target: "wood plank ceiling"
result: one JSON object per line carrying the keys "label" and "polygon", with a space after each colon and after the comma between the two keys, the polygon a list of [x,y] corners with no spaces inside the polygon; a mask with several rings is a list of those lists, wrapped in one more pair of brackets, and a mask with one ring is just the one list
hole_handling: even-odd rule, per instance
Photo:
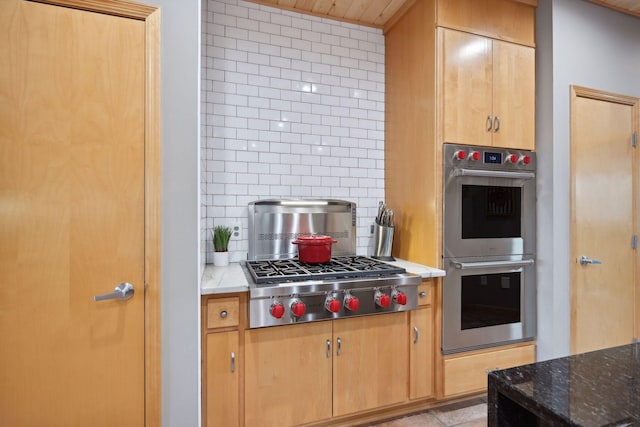
{"label": "wood plank ceiling", "polygon": [[[410,6],[415,0],[248,0],[252,2],[313,15],[372,27],[383,28],[389,19],[402,8]],[[640,17],[640,0],[586,0],[593,3],[635,16]],[[537,4],[538,0],[514,0],[530,4]]]}
{"label": "wood plank ceiling", "polygon": [[297,12],[369,26],[382,28],[387,21],[406,3],[413,3],[414,0],[248,0],[253,2],[295,11]]}

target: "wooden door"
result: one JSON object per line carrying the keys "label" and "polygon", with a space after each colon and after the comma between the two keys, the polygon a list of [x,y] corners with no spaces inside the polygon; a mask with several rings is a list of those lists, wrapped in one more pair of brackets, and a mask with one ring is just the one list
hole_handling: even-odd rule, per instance
{"label": "wooden door", "polygon": [[492,145],[498,147],[531,150],[535,150],[535,52],[534,48],[501,41],[493,40],[493,102],[494,128]]}
{"label": "wooden door", "polygon": [[333,407],[334,417],[401,402],[407,399],[408,370],[406,365],[408,358],[408,345],[407,312],[342,319],[334,321],[334,337],[335,347],[333,369]]}
{"label": "wooden door", "polygon": [[[156,402],[145,401],[145,280],[157,294],[155,254],[159,247],[145,246],[145,240],[158,237],[147,222],[158,206],[148,201],[157,192],[147,180],[148,195],[145,199],[145,132],[152,133],[144,113],[153,94],[147,91],[146,21],[62,7],[14,0],[4,0],[0,7],[0,180],[0,337],[0,426],[58,425],[63,426],[144,426],[146,403],[149,424],[159,422],[158,388],[153,386]],[[93,296],[111,292],[123,281],[135,285],[135,296],[128,300],[93,301]],[[151,335],[148,357],[157,360],[157,337]],[[147,313],[152,328],[159,327]],[[159,307],[147,300],[153,312]],[[155,264],[145,271],[145,262]],[[115,3],[114,9],[128,9]]]}
{"label": "wooden door", "polygon": [[332,414],[332,346],[331,341],[332,321],[317,322],[247,330],[245,336],[245,425],[262,427],[297,425],[330,418]]}
{"label": "wooden door", "polygon": [[230,331],[229,332],[209,333],[206,338],[207,362],[206,388],[208,397],[206,403],[207,427],[230,427],[239,425],[239,373],[238,369],[239,363],[239,331]]}
{"label": "wooden door", "polygon": [[433,316],[431,307],[425,307],[410,312],[410,324],[411,328],[409,361],[410,359],[410,368],[409,387],[410,399],[425,398],[433,395],[434,385],[434,369]]}
{"label": "wooden door", "polygon": [[442,132],[443,142],[452,143],[490,146],[492,139],[492,48],[490,39],[480,36],[447,29],[439,28],[438,32],[440,40],[440,77],[442,98]]}
{"label": "wooden door", "polygon": [[[637,232],[637,149],[632,147],[632,133],[638,129],[638,114],[637,99],[609,94],[573,86],[571,112],[571,263],[571,352],[578,353],[629,343],[637,334],[636,320],[637,306],[636,251],[632,247],[632,238]],[[583,256],[603,263],[582,265],[579,260]]]}

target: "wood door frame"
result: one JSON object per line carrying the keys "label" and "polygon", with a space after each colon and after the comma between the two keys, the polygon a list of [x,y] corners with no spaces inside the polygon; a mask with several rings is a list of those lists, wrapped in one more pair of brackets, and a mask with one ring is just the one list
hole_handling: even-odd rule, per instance
{"label": "wood door frame", "polygon": [[144,175],[144,204],[145,208],[144,217],[144,299],[144,376],[145,426],[161,426],[161,178],[161,150],[160,127],[161,122],[160,83],[160,31],[161,17],[159,8],[127,0],[28,0],[35,2],[112,15],[138,20],[145,21],[145,84]]}
{"label": "wood door frame", "polygon": [[[573,130],[576,125],[574,112],[577,98],[586,98],[630,106],[632,110],[632,127],[634,132],[639,133],[639,107],[640,99],[633,97],[571,84],[570,89],[571,94],[570,103],[570,219],[571,223],[570,230],[570,253],[573,254],[572,248],[574,244],[573,239],[577,232],[576,225],[575,187],[576,189],[574,156],[572,155],[575,144]],[[576,296],[574,290],[576,267],[572,266],[570,272],[570,350],[573,355],[575,351],[575,317],[574,308],[576,304]],[[638,337],[640,317],[640,306],[639,273],[638,269],[640,263],[636,262],[634,274],[634,323],[633,327],[634,335]],[[640,223],[638,219],[638,200],[640,196],[636,196],[633,206],[635,216],[636,228]],[[638,180],[640,174],[636,172],[636,176],[633,182],[633,193],[637,195],[640,186]],[[633,170],[638,168],[638,153],[632,158]],[[640,146],[635,149],[640,151]]]}

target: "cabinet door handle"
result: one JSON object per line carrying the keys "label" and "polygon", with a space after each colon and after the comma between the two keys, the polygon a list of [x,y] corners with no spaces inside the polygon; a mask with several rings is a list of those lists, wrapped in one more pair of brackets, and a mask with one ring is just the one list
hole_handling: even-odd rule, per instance
{"label": "cabinet door handle", "polygon": [[487,116],[487,120],[486,122],[487,126],[486,130],[489,132],[492,130],[493,126],[493,117],[490,115]]}
{"label": "cabinet door handle", "polygon": [[418,342],[419,338],[419,332],[418,327],[414,326],[414,344],[416,344]]}
{"label": "cabinet door handle", "polygon": [[494,132],[498,132],[500,129],[500,118],[499,116],[495,116],[494,125]]}
{"label": "cabinet door handle", "polygon": [[235,353],[233,352],[231,352],[231,372],[234,373],[235,371]]}
{"label": "cabinet door handle", "polygon": [[331,357],[331,342],[328,338],[326,341],[327,350],[326,351],[326,357],[329,358]]}
{"label": "cabinet door handle", "polygon": [[419,293],[419,297],[422,298],[423,298],[427,296],[427,292],[426,291],[422,291]]}
{"label": "cabinet door handle", "polygon": [[336,355],[339,356],[340,356],[341,352],[341,340],[338,336],[337,341],[337,351]]}

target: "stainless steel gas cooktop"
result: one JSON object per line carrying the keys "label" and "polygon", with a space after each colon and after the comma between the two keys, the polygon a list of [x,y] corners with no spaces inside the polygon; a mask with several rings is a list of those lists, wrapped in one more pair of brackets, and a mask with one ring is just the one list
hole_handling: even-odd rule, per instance
{"label": "stainless steel gas cooktop", "polygon": [[[249,243],[248,260],[245,265],[250,282],[249,317],[250,328],[254,328],[411,310],[417,307],[417,287],[422,282],[419,276],[406,272],[404,268],[369,257],[355,255],[356,243],[356,209],[354,203],[336,200],[264,200],[249,204]],[[297,257],[298,248],[292,243],[298,236],[315,234],[327,235],[338,241],[332,248],[331,262],[320,264],[301,263]]]}
{"label": "stainless steel gas cooktop", "polygon": [[247,261],[247,267],[257,285],[264,285],[311,280],[333,280],[357,277],[378,277],[406,273],[405,269],[365,256],[343,256],[332,258],[329,263],[319,264],[309,264],[303,263],[296,259]]}

